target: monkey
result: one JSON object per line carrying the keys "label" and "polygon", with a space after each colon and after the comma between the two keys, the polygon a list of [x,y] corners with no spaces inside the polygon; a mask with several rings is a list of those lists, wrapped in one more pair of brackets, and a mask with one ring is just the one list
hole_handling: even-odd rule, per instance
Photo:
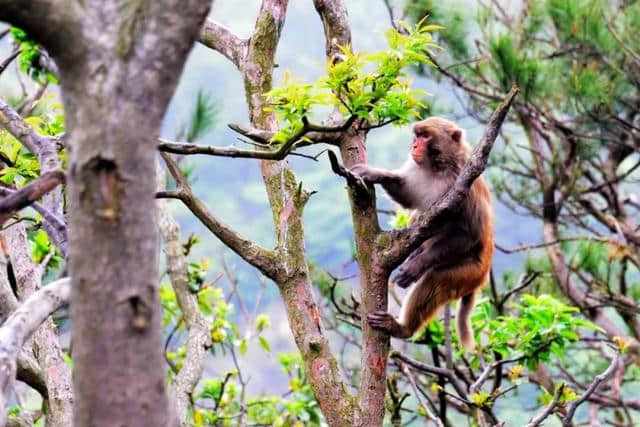
{"label": "monkey", "polygon": [[[475,345],[470,319],[476,296],[484,285],[488,282],[494,248],[493,235],[493,212],[489,188],[482,177],[478,177],[473,183],[461,207],[444,219],[436,234],[426,240],[401,264],[393,281],[399,287],[406,288],[413,284],[403,301],[398,318],[385,311],[379,311],[368,314],[367,321],[372,327],[385,331],[396,338],[409,339],[423,326],[429,323],[443,305],[451,301],[460,299],[457,317],[457,329],[461,344],[466,350],[472,350]],[[414,222],[420,212],[426,211],[453,186],[458,175],[469,159],[470,149],[465,140],[464,131],[453,122],[439,117],[431,117],[415,124],[413,128],[414,138],[407,160],[398,170],[388,170],[371,167],[365,164],[356,164],[349,170],[369,184],[380,184],[392,199],[406,209],[411,210],[410,223]]]}

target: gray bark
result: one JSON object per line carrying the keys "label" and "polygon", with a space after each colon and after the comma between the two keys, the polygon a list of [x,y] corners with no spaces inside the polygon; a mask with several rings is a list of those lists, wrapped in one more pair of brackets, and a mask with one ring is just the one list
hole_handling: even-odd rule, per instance
{"label": "gray bark", "polygon": [[157,296],[157,233],[154,216],[156,138],[163,116],[188,54],[211,4],[212,0],[86,0],[79,2],[52,0],[0,0],[0,18],[22,27],[45,47],[59,67],[63,101],[67,120],[69,155],[68,203],[70,212],[69,261],[73,279],[71,302],[73,326],[74,386],[75,392],[74,423],[78,426],[101,426],[166,425],[169,411],[165,388],[160,306]]}

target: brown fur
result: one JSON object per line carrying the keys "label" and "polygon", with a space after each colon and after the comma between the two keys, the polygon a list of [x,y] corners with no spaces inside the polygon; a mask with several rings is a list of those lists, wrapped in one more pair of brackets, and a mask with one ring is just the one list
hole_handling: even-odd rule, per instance
{"label": "brown fur", "polygon": [[[403,288],[415,283],[403,302],[399,319],[395,319],[386,312],[371,313],[368,320],[372,326],[385,330],[397,337],[408,338],[433,318],[444,304],[461,298],[457,321],[458,332],[462,345],[471,350],[475,344],[469,321],[476,295],[488,279],[493,253],[493,218],[489,190],[483,178],[479,177],[473,184],[468,195],[459,211],[447,218],[439,233],[426,241],[408,257],[399,270],[394,282]],[[392,171],[371,168],[365,165],[356,165],[352,170],[368,182],[380,183],[393,199],[405,207],[413,210],[412,219],[421,211],[428,209],[442,194],[452,187],[458,174],[469,159],[470,150],[464,139],[464,133],[455,123],[434,116],[413,126],[416,138],[408,160],[400,169]]]}

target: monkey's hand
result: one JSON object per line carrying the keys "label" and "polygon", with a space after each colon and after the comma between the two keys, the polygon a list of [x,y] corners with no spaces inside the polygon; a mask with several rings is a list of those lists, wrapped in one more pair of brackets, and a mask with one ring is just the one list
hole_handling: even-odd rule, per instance
{"label": "monkey's hand", "polygon": [[364,182],[369,183],[373,183],[377,182],[379,175],[374,169],[365,164],[356,164],[350,168],[350,172],[355,175],[361,178]]}

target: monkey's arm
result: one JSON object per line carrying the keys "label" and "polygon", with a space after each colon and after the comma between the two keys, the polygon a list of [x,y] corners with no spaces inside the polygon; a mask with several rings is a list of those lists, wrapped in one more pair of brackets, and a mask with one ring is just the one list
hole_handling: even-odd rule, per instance
{"label": "monkey's arm", "polygon": [[400,184],[403,180],[402,176],[394,172],[389,170],[371,167],[365,164],[356,164],[349,170],[353,173],[361,177],[365,182],[375,184]]}
{"label": "monkey's arm", "polygon": [[351,167],[351,172],[361,177],[365,182],[375,184],[381,184],[384,189],[395,202],[399,203],[403,208],[412,209],[416,208],[416,199],[415,192],[407,185],[405,176],[395,171],[370,167],[365,164],[358,164]]}
{"label": "monkey's arm", "polygon": [[426,241],[407,258],[399,268],[394,281],[397,286],[405,288],[416,282],[426,271],[442,270],[459,266],[477,259],[482,248],[480,240],[471,236],[467,230],[452,224],[445,226],[441,233]]}

